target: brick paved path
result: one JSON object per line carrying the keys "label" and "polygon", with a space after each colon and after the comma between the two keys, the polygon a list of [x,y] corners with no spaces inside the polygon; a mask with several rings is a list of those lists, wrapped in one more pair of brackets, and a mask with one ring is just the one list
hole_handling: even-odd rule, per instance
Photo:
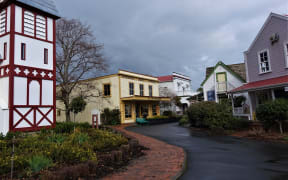
{"label": "brick paved path", "polygon": [[126,171],[113,174],[102,179],[107,180],[141,180],[145,179],[146,180],[153,179],[162,180],[175,179],[182,171],[185,159],[185,153],[182,148],[167,144],[161,141],[148,137],[132,132],[125,130],[123,125],[115,128],[116,129],[136,138],[142,146],[149,148],[150,150],[145,151],[146,155],[139,158],[131,161],[131,162],[128,166]]}

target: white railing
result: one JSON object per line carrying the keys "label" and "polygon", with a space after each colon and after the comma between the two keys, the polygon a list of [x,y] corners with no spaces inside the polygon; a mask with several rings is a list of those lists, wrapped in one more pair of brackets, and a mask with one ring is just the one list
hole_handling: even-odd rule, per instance
{"label": "white railing", "polygon": [[234,114],[244,114],[244,108],[242,107],[234,107]]}
{"label": "white railing", "polygon": [[181,90],[183,91],[176,91],[178,97],[179,96],[194,96],[196,93],[190,90],[183,90],[185,91]]}

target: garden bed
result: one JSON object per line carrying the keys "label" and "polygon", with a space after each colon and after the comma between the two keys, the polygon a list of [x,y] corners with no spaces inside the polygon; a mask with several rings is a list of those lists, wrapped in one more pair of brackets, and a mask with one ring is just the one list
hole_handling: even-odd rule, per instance
{"label": "garden bed", "polygon": [[87,179],[93,179],[102,177],[115,171],[120,169],[127,164],[132,159],[143,155],[144,147],[140,146],[137,140],[130,137],[126,137],[121,134],[115,133],[110,130],[99,130],[93,129],[88,125],[78,124],[74,132],[74,125],[58,124],[54,130],[44,130],[38,133],[22,133],[10,134],[5,137],[0,137],[0,179],[6,179],[10,178],[11,168],[11,159],[13,144],[15,148],[13,167],[13,177],[20,179],[68,179],[78,179],[79,177]]}

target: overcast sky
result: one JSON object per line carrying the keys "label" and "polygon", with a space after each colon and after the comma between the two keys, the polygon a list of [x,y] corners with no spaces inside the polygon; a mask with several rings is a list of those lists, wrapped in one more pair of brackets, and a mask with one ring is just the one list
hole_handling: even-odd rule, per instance
{"label": "overcast sky", "polygon": [[110,65],[108,73],[115,73],[119,69],[123,69],[135,72],[150,74],[155,76],[164,75],[168,75],[175,71],[189,76],[192,80],[192,86],[195,91],[204,79],[206,67],[213,66],[220,60],[227,64],[243,63],[243,53],[251,43],[271,11],[280,14],[288,14],[288,0],[77,0],[56,0],[56,4],[59,11],[62,16],[68,18],[78,18],[83,22],[91,25],[95,33],[98,43],[104,44],[104,50],[105,56]]}

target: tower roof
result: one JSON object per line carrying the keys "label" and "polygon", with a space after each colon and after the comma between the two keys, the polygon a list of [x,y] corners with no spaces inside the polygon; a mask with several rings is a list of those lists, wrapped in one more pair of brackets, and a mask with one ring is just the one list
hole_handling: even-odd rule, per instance
{"label": "tower roof", "polygon": [[52,15],[58,17],[60,17],[60,15],[56,7],[54,0],[15,0],[15,1],[29,6],[35,8],[44,12]]}

